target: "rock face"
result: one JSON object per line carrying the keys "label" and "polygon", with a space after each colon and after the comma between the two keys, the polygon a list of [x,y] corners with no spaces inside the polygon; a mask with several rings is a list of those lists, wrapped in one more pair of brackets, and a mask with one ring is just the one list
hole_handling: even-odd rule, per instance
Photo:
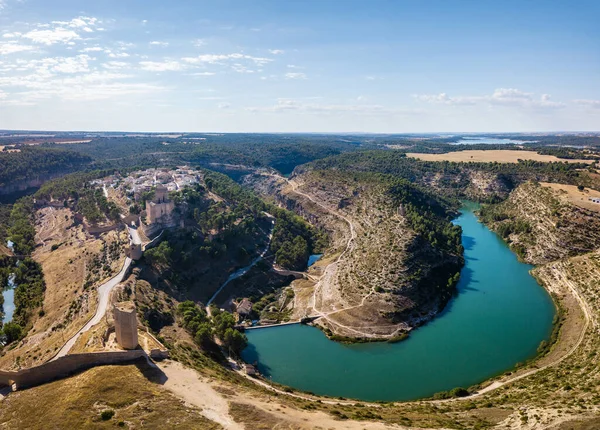
{"label": "rock face", "polygon": [[423,177],[417,178],[416,182],[427,187],[431,187],[439,191],[443,194],[452,195],[458,190],[470,199],[475,200],[493,201],[505,199],[514,187],[511,179],[501,174],[475,170],[466,168],[457,173],[424,173]]}
{"label": "rock face", "polygon": [[25,180],[16,181],[6,185],[0,186],[0,195],[7,195],[17,193],[31,189],[39,188],[45,182],[56,178],[62,176],[68,172],[63,173],[56,173],[52,174],[40,175],[34,178],[30,178]]}
{"label": "rock face", "polygon": [[330,237],[330,249],[314,271],[313,284],[306,286],[306,282],[294,282],[296,306],[293,313],[297,317],[321,315],[317,322],[335,335],[351,338],[389,338],[399,336],[433,317],[448,301],[454,286],[448,288],[448,279],[458,272],[462,264],[462,256],[448,253],[434,246],[422,236],[416,233],[407,220],[403,208],[391,202],[385,184],[375,177],[365,179],[364,175],[346,175],[335,172],[304,170],[293,175],[289,182],[280,177],[255,175],[246,178],[245,183],[264,195],[268,195],[286,208],[294,211],[312,223],[327,230]]}
{"label": "rock face", "polygon": [[515,189],[507,200],[499,204],[487,206],[481,212],[483,220],[504,238],[523,260],[531,264],[540,264],[592,251],[600,247],[600,213],[573,205],[561,198],[559,192],[535,182],[527,182]]}

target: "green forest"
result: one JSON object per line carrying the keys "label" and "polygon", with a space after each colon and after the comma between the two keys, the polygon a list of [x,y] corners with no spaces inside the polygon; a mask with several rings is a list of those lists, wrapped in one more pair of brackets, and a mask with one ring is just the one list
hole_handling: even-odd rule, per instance
{"label": "green forest", "polygon": [[57,173],[63,174],[68,172],[85,168],[92,160],[89,156],[76,152],[53,148],[30,147],[22,146],[19,152],[0,152],[0,188],[16,182],[30,179],[34,179]]}

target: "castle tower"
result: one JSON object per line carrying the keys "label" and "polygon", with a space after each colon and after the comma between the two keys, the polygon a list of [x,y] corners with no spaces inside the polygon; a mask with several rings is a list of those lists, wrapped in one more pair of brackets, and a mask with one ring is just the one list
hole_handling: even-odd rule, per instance
{"label": "castle tower", "polygon": [[153,200],[155,203],[166,203],[168,200],[168,190],[164,185],[160,184],[156,186],[155,195],[155,196]]}
{"label": "castle tower", "polygon": [[121,302],[114,305],[113,311],[117,343],[124,349],[137,349],[138,343],[136,308],[133,302]]}
{"label": "castle tower", "polygon": [[141,244],[132,244],[134,243],[130,244],[126,250],[126,255],[133,260],[137,261],[137,260],[141,259],[142,255],[143,255],[142,248]]}
{"label": "castle tower", "polygon": [[163,185],[157,185],[154,200],[146,202],[146,213],[149,224],[154,224],[158,223],[163,224],[168,224],[171,222],[170,218],[176,204],[168,199],[168,189]]}

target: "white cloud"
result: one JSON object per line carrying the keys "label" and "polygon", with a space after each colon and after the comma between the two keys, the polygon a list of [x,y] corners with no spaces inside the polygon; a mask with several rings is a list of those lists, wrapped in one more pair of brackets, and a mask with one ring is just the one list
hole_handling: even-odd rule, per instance
{"label": "white cloud", "polygon": [[243,65],[238,63],[236,63],[231,66],[234,71],[238,73],[246,73],[248,74],[256,72],[254,70],[250,69]]}
{"label": "white cloud", "polygon": [[60,59],[57,64],[50,69],[54,72],[71,74],[87,72],[89,71],[89,64],[88,64],[91,59],[88,55],[79,55],[75,57],[69,57]]}
{"label": "white cloud", "polygon": [[310,114],[328,114],[332,115],[341,114],[380,115],[394,116],[405,115],[413,115],[422,113],[422,111],[417,109],[389,108],[380,105],[350,104],[322,104],[306,103],[292,99],[279,99],[276,105],[264,107],[247,107],[246,110],[252,112],[263,112],[280,113],[293,111],[294,112]]}
{"label": "white cloud", "polygon": [[148,71],[160,72],[171,71],[178,71],[185,70],[186,66],[177,61],[172,61],[168,60],[163,62],[147,61],[143,61],[139,63],[142,69]]}
{"label": "white cloud", "polygon": [[52,24],[59,26],[74,28],[78,28],[89,29],[85,31],[94,31],[90,28],[96,26],[101,22],[96,18],[92,17],[80,16],[73,19],[69,21],[52,21]]}
{"label": "white cloud", "polygon": [[574,102],[572,103],[583,106],[591,108],[600,108],[600,100],[584,99],[577,99],[572,101]]}
{"label": "white cloud", "polygon": [[244,54],[238,53],[233,53],[231,54],[205,54],[194,57],[184,57],[182,60],[188,63],[193,64],[200,64],[204,63],[213,64],[222,64],[225,62],[232,60],[245,60],[253,62],[258,65],[263,65],[273,61],[272,59],[260,57],[256,57]]}
{"label": "white cloud", "polygon": [[537,99],[533,93],[524,92],[520,90],[512,88],[497,88],[491,95],[479,96],[460,96],[452,97],[445,93],[433,94],[435,95],[420,94],[412,95],[416,100],[429,103],[451,105],[471,105],[486,104],[492,106],[512,106],[528,108],[562,108],[566,106],[564,103],[550,100],[551,96],[548,94],[543,94]]}
{"label": "white cloud", "polygon": [[0,42],[0,54],[5,55],[19,52],[30,51],[35,49],[33,46],[20,44],[16,42],[8,42],[4,43]]}
{"label": "white cloud", "polygon": [[152,46],[167,47],[169,46],[169,42],[155,41],[151,41],[150,44]]}
{"label": "white cloud", "polygon": [[108,72],[91,72],[70,77],[56,78],[39,74],[33,74],[23,78],[16,79],[0,77],[0,87],[9,86],[26,88],[26,91],[13,91],[11,96],[7,99],[7,103],[17,105],[34,105],[43,100],[56,98],[68,101],[91,101],[107,99],[139,94],[155,93],[167,89],[161,86],[150,83],[128,82],[133,76],[120,73]]}
{"label": "white cloud", "polygon": [[213,76],[217,73],[213,72],[194,72],[196,73],[191,73],[188,75],[193,76]]}
{"label": "white cloud", "polygon": [[7,32],[2,35],[3,38],[16,38],[21,36],[21,33],[17,32]]}
{"label": "white cloud", "polygon": [[116,70],[125,68],[129,66],[129,63],[117,61],[109,61],[101,65],[106,69],[111,70]]}
{"label": "white cloud", "polygon": [[305,73],[297,72],[289,72],[285,74],[285,78],[288,79],[307,79],[307,77]]}
{"label": "white cloud", "polygon": [[196,39],[192,41],[192,44],[196,47],[201,47],[206,45],[207,43],[207,41],[203,39]]}
{"label": "white cloud", "polygon": [[126,52],[113,52],[109,50],[105,50],[110,58],[126,58],[130,57],[130,54]]}
{"label": "white cloud", "polygon": [[87,47],[79,51],[82,52],[102,52],[106,49],[98,46],[94,46],[96,47]]}
{"label": "white cloud", "polygon": [[279,49],[269,49],[269,52],[274,55],[278,55],[286,53],[284,52],[286,51]]}
{"label": "white cloud", "polygon": [[23,38],[29,39],[33,42],[48,45],[52,45],[58,43],[65,43],[81,39],[81,37],[75,31],[62,28],[61,27],[50,30],[33,30],[23,35]]}
{"label": "white cloud", "polygon": [[222,102],[224,103],[219,103],[218,106],[219,109],[227,109],[231,108],[231,104],[226,102]]}

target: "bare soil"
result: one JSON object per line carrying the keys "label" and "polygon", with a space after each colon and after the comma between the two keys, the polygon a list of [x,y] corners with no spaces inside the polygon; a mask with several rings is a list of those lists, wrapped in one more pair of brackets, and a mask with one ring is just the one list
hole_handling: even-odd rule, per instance
{"label": "bare soil", "polygon": [[555,156],[539,154],[533,151],[509,150],[466,150],[464,151],[458,151],[439,154],[407,153],[407,157],[415,158],[426,161],[442,161],[465,162],[488,162],[511,163],[517,163],[519,159],[526,160],[531,160],[545,162],[556,162],[579,163],[593,164],[595,160],[561,159]]}

